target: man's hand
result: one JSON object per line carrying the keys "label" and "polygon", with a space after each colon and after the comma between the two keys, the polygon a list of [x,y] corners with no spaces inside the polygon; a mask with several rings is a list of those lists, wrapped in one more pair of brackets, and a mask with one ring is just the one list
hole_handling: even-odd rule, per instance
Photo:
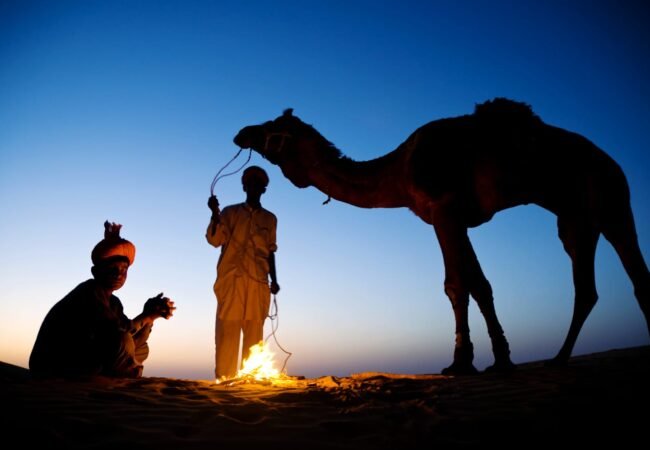
{"label": "man's hand", "polygon": [[168,319],[172,316],[175,309],[174,302],[168,298],[163,296],[162,292],[155,297],[148,299],[145,303],[144,307],[143,314],[150,316],[155,319],[155,318],[162,317]]}
{"label": "man's hand", "polygon": [[220,213],[219,203],[216,197],[216,196],[213,195],[209,197],[207,204],[210,209],[211,210],[214,217],[218,217]]}
{"label": "man's hand", "polygon": [[276,294],[279,292],[280,288],[279,284],[276,282],[272,281],[270,285],[270,292],[275,295]]}

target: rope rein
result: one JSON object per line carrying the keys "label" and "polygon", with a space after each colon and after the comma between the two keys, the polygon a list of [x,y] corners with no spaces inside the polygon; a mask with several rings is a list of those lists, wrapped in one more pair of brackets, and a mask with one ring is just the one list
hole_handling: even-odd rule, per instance
{"label": "rope rein", "polygon": [[249,149],[249,153],[248,157],[244,163],[244,164],[234,171],[224,174],[220,174],[235,160],[236,160],[241,153],[245,149],[240,148],[233,158],[219,170],[213,179],[210,188],[210,192],[213,197],[214,195],[214,189],[218,181],[223,178],[229,176],[234,175],[246,166],[250,160],[252,155],[252,149]]}
{"label": "rope rein", "polygon": [[287,355],[280,370],[281,373],[284,373],[286,366],[288,361],[292,355],[292,353],[283,348],[279,342],[276,335],[277,330],[279,327],[279,321],[277,301],[277,297],[274,293],[273,298],[273,306],[274,312],[270,312],[268,317],[271,321],[271,332],[265,339],[266,343],[272,336],[278,348]]}

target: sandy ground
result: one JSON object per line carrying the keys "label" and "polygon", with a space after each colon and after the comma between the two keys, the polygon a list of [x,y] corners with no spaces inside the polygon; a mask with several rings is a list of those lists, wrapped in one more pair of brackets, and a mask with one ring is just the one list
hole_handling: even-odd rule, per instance
{"label": "sandy ground", "polygon": [[347,449],[469,448],[491,446],[502,448],[541,448],[615,445],[642,448],[649,432],[650,346],[573,357],[568,368],[545,368],[542,363],[523,364],[510,375],[486,374],[468,377],[366,373],[343,378],[327,376],[314,379],[292,379],[280,385],[246,384],[216,385],[210,381],[152,378],[114,380],[102,379],[80,382],[30,380],[28,370],[0,362],[1,448],[176,449],[233,449],[237,448],[310,449]]}

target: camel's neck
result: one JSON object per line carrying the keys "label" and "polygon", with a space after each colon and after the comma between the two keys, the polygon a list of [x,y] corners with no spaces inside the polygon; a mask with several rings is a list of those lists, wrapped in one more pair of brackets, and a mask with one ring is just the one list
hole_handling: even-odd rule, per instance
{"label": "camel's neck", "polygon": [[326,194],[340,201],[364,208],[391,207],[401,207],[406,206],[402,185],[397,181],[405,179],[399,172],[403,167],[399,160],[400,157],[396,151],[374,160],[359,162],[344,158],[332,158],[319,162],[309,170],[309,176],[314,186]]}

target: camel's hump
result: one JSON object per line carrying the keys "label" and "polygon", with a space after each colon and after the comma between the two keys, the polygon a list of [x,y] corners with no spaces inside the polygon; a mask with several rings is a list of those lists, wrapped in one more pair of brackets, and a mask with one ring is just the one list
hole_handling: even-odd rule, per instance
{"label": "camel's hump", "polygon": [[497,120],[506,118],[511,119],[540,121],[539,117],[534,113],[529,104],[499,97],[492,100],[487,101],[481,104],[477,104],[475,108],[474,114],[477,118],[485,120]]}

